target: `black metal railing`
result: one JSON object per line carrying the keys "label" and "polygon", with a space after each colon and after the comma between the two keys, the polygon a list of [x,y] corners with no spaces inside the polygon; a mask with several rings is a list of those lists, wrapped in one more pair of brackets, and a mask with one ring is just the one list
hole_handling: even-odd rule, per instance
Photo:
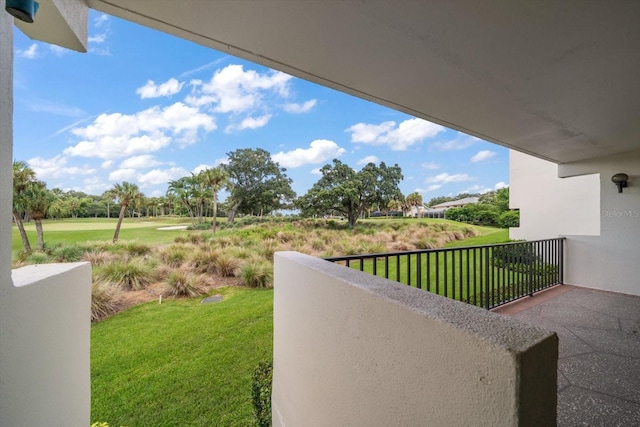
{"label": "black metal railing", "polygon": [[490,309],[526,296],[555,285],[563,283],[563,260],[564,238],[477,246],[413,251],[343,256],[324,258],[328,261],[340,264],[460,301]]}

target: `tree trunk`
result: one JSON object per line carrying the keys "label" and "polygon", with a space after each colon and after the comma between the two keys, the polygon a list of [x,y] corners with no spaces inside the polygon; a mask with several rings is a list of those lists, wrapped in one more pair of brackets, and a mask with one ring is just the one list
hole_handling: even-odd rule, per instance
{"label": "tree trunk", "polygon": [[34,216],[34,219],[37,236],[38,248],[40,251],[44,251],[44,241],[42,223],[42,218],[39,216]]}
{"label": "tree trunk", "polygon": [[128,205],[122,205],[119,216],[114,235],[113,239],[113,243],[116,243],[118,240],[121,224],[123,220],[127,206]]}
{"label": "tree trunk", "polygon": [[233,208],[229,211],[228,218],[228,222],[232,224],[234,221],[237,210],[241,204],[242,202],[242,200],[232,207]]}
{"label": "tree trunk", "polygon": [[19,231],[22,241],[25,252],[29,253],[32,251],[29,240],[23,225],[19,212],[15,209],[13,209],[14,220]]}
{"label": "tree trunk", "polygon": [[213,212],[212,227],[212,231],[215,233],[217,229],[217,194],[218,193],[214,192],[213,203]]}

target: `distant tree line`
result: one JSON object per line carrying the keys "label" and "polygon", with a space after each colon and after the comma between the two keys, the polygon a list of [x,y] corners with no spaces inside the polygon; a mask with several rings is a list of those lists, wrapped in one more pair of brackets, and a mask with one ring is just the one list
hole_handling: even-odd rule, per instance
{"label": "distant tree line", "polygon": [[[468,204],[460,208],[451,208],[446,211],[446,218],[451,220],[476,224],[478,225],[493,226],[504,228],[519,226],[519,211],[509,209],[509,187],[493,191],[479,195],[478,203],[472,204]],[[466,195],[463,197],[470,197],[470,195]]]}
{"label": "distant tree line", "polygon": [[[34,220],[38,234],[38,247],[42,249],[44,242],[41,221],[46,218],[54,220],[65,218],[118,218],[113,241],[117,241],[123,218],[175,215],[189,217],[194,227],[217,229],[217,216],[226,215],[231,224],[237,215],[269,215],[285,210],[298,210],[302,216],[315,217],[337,216],[346,219],[348,226],[353,226],[361,218],[370,216],[373,210],[379,216],[401,211],[404,216],[413,208],[423,206],[422,196],[416,192],[404,196],[398,186],[404,177],[399,165],[369,163],[357,171],[336,159],[320,169],[321,177],[304,195],[298,197],[291,187],[292,181],[286,174],[286,170],[273,160],[270,153],[263,149],[240,149],[227,153],[227,163],[170,181],[165,195],[160,197],[146,197],[135,184],[126,182],[118,183],[100,195],[91,195],[75,190],[48,189],[25,162],[17,161],[13,162],[13,215],[26,251],[32,250],[22,223]],[[518,225],[518,212],[508,210],[509,189],[507,188],[481,195],[479,203],[447,211],[447,218],[459,221],[504,227]],[[474,194],[461,194],[455,197],[435,197],[425,205],[430,206],[459,198],[470,197]],[[228,195],[223,203],[218,200],[218,194],[225,189]],[[207,217],[213,218],[208,225]]]}

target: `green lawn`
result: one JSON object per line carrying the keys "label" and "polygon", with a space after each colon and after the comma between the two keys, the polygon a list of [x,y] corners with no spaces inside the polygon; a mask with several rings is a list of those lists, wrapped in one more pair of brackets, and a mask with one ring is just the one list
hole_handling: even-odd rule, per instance
{"label": "green lawn", "polygon": [[[385,259],[381,257],[349,261],[349,267],[408,285],[421,288],[439,295],[480,306],[485,307],[488,299],[490,306],[512,299],[515,295],[527,294],[530,284],[534,290],[539,290],[558,281],[557,268],[540,264],[537,268],[543,272],[531,273],[507,266],[494,265],[492,249],[462,249],[464,250],[414,253],[410,255],[400,254]],[[508,230],[485,227],[478,230],[482,233],[476,237],[448,243],[444,248],[460,248],[509,242]],[[482,286],[481,283],[488,283],[488,289]]]}
{"label": "green lawn", "polygon": [[[238,288],[226,288],[218,291],[226,297],[222,303],[202,305],[199,298],[184,300],[165,300],[161,305],[156,301],[129,309],[109,319],[91,326],[92,422],[105,421],[114,426],[252,426],[254,419],[251,402],[251,375],[260,361],[271,359],[273,335],[273,291]],[[44,222],[45,242],[83,243],[87,241],[111,241],[116,219],[75,219]],[[136,240],[149,244],[172,243],[176,236],[187,234],[185,230],[161,231],[160,227],[186,223],[184,218],[157,218],[153,220],[125,219],[121,232],[121,240]],[[507,230],[477,227],[480,236],[450,243],[446,246],[467,246],[508,241]],[[233,235],[244,242],[250,239],[275,235],[276,231],[262,225],[253,228],[225,230],[225,234]],[[363,221],[357,236],[368,236],[387,224],[403,224],[400,220]],[[20,236],[14,226],[13,251],[21,250]],[[34,245],[35,232],[31,223],[26,227]],[[334,233],[352,235],[354,231],[337,229]],[[431,274],[435,275],[435,261],[431,261]],[[399,266],[407,278],[406,263]],[[281,230],[289,230],[294,226],[286,223]],[[451,222],[440,220],[423,220],[427,222]],[[415,261],[409,270],[415,274]]]}
{"label": "green lawn", "polygon": [[[117,219],[108,219],[104,218],[92,219],[83,218],[81,219],[47,220],[43,221],[45,243],[51,244],[60,242],[69,243],[83,243],[87,241],[111,241],[116,227]],[[181,224],[188,225],[188,220],[184,218],[157,218],[153,220],[143,219],[127,219],[123,221],[120,234],[120,240],[139,240],[149,244],[171,243],[177,235],[184,234],[186,230],[157,230],[159,228]],[[19,251],[23,248],[17,227],[14,225],[12,231],[12,251]],[[37,241],[34,222],[24,224],[32,246],[35,247]]]}
{"label": "green lawn", "polygon": [[252,290],[236,288],[228,288],[218,291],[225,296],[223,302],[202,305],[199,299],[146,303],[92,326],[91,347],[92,394],[92,422],[107,421],[112,426],[253,426],[253,415],[251,401],[251,374],[261,360],[271,360],[273,333],[273,292],[269,290]]}

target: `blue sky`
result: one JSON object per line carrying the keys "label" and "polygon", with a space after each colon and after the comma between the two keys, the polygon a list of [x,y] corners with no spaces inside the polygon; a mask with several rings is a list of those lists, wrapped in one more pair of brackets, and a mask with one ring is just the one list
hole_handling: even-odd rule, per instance
{"label": "blue sky", "polygon": [[461,192],[484,192],[508,185],[508,149],[411,116],[131,23],[92,11],[89,24],[89,53],[81,54],[30,40],[15,28],[14,89],[14,159],[26,161],[50,187],[99,194],[121,181],[136,182],[147,197],[164,195],[168,181],[225,162],[227,152],[242,148],[264,147],[286,169],[296,192],[302,196],[319,178],[318,169],[336,157],[357,170],[369,161],[400,165],[405,178],[401,184],[402,193],[421,192],[425,201],[439,195],[455,195]]}

